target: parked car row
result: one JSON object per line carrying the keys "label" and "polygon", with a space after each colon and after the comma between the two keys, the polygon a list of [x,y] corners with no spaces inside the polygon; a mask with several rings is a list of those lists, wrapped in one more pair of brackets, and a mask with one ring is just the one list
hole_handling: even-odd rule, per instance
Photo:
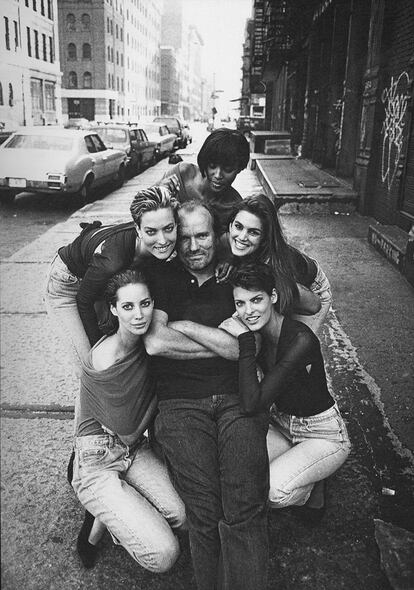
{"label": "parked car row", "polygon": [[68,194],[77,196],[82,203],[90,202],[94,189],[109,182],[113,182],[117,188],[123,185],[125,177],[127,158],[125,151],[108,148],[97,133],[92,130],[72,130],[55,127],[26,127],[16,132],[0,146],[0,198],[10,202],[20,193],[25,191],[55,194]]}
{"label": "parked car row", "polygon": [[[21,128],[9,137],[0,147],[0,198],[9,202],[13,201],[16,195],[24,191],[54,194],[68,194],[76,196],[83,204],[91,201],[95,188],[112,181],[117,187],[122,186],[127,172],[132,176],[174,151],[178,147],[185,147],[191,139],[188,127],[184,127],[178,119],[180,136],[170,130],[166,122],[174,118],[166,117],[156,117],[152,123],[141,124],[103,123],[80,121],[68,128],[48,127]],[[183,130],[188,131],[184,139]]]}

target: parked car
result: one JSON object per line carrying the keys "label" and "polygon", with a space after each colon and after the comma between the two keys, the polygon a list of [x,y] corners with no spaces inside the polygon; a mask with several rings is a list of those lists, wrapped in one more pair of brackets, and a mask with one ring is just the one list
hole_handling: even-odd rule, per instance
{"label": "parked car", "polygon": [[248,133],[252,130],[264,130],[265,126],[265,119],[262,117],[240,116],[237,120],[236,124],[236,128],[242,133]]}
{"label": "parked car", "polygon": [[17,194],[25,191],[78,196],[83,203],[89,202],[94,189],[110,181],[114,181],[117,187],[122,186],[125,177],[126,157],[125,151],[107,148],[97,133],[89,130],[73,130],[54,127],[21,128],[0,146],[0,199],[12,201]]}
{"label": "parked car", "polygon": [[156,159],[158,160],[173,152],[177,137],[173,132],[172,134],[166,125],[162,125],[155,123],[144,123],[143,128],[147,135],[150,141],[155,142],[156,146]]}
{"label": "parked car", "polygon": [[172,133],[176,134],[177,138],[176,140],[175,147],[180,148],[186,148],[188,141],[188,133],[184,127],[184,123],[177,117],[167,116],[159,116],[154,118],[154,122],[167,126]]}
{"label": "parked car", "polygon": [[97,132],[107,147],[111,147],[125,151],[127,158],[127,164],[128,172],[132,175],[138,174],[146,167],[155,163],[156,157],[156,147],[155,142],[149,140],[145,131],[141,128],[134,126],[115,124],[110,124],[92,125],[91,129]]}

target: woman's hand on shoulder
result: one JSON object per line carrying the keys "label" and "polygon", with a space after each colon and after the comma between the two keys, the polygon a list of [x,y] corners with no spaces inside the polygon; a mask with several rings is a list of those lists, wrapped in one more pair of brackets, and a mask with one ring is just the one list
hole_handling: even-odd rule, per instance
{"label": "woman's hand on shoulder", "polygon": [[224,261],[221,261],[216,265],[215,270],[215,274],[216,282],[219,283],[223,283],[227,281],[234,267],[233,265],[228,262]]}
{"label": "woman's hand on shoulder", "polygon": [[223,321],[218,327],[223,330],[227,332],[233,336],[237,338],[241,334],[249,331],[247,327],[243,324],[238,317],[236,312],[235,314],[229,318]]}

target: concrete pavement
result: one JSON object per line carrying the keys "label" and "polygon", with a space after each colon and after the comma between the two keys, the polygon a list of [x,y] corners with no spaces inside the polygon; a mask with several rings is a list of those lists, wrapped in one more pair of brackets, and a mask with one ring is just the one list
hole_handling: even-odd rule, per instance
{"label": "concrete pavement", "polygon": [[[273,512],[269,518],[271,561],[269,589],[385,590],[390,587],[381,567],[374,535],[374,518],[381,518],[408,529],[413,526],[413,380],[414,295],[411,286],[366,240],[369,218],[333,212],[327,215],[281,215],[290,241],[318,259],[332,283],[335,306],[324,331],[322,341],[330,379],[350,431],[354,449],[346,465],[330,481],[328,489],[328,511],[322,524],[316,529],[306,529],[293,514]],[[2,581],[4,590],[88,589],[187,590],[195,588],[188,548],[184,545],[179,561],[170,573],[158,576],[146,572],[106,536],[97,566],[91,572],[83,569],[74,550],[83,512],[64,476],[71,442],[73,405],[77,384],[41,303],[45,272],[57,247],[72,240],[79,231],[79,222],[99,219],[108,224],[129,219],[129,204],[135,192],[156,182],[169,165],[165,159],[108,196],[85,207],[1,263],[2,413]],[[235,187],[245,196],[261,189],[254,170],[245,170],[237,177]],[[395,490],[395,496],[383,496],[383,487]],[[183,157],[194,160],[191,144]]]}

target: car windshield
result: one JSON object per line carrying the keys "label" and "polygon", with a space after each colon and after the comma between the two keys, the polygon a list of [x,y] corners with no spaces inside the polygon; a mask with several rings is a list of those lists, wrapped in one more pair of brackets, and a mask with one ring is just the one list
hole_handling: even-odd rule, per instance
{"label": "car windshield", "polygon": [[127,130],[123,129],[116,129],[103,127],[101,128],[96,128],[94,129],[102,139],[105,143],[110,145],[116,143],[120,144],[124,144],[128,142]]}
{"label": "car windshield", "polygon": [[32,149],[45,150],[70,151],[74,144],[74,139],[71,137],[39,135],[20,135],[18,134],[11,138],[8,144],[3,147],[9,149]]}
{"label": "car windshield", "polygon": [[155,134],[159,134],[159,129],[160,129],[159,125],[145,125],[145,127],[144,128],[147,133]]}

